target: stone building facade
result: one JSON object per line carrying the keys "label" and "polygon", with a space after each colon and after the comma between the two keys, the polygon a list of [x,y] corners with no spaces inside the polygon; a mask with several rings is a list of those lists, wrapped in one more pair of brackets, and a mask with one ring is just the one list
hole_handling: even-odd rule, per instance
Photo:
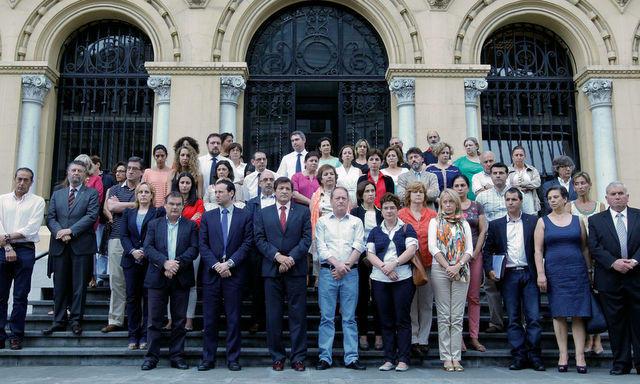
{"label": "stone building facade", "polygon": [[[631,188],[632,200],[639,204],[640,177],[633,164],[640,164],[640,152],[635,147],[635,125],[640,119],[640,4],[638,0],[375,0],[306,1],[283,0],[0,0],[0,164],[1,193],[10,189],[11,172],[19,165],[36,169],[38,193],[48,197],[53,179],[60,178],[59,166],[77,151],[100,154],[112,159],[143,148],[147,155],[154,143],[170,143],[187,134],[202,141],[211,131],[230,132],[246,147],[255,150],[266,143],[282,152],[287,150],[287,131],[301,123],[301,115],[316,107],[322,115],[321,101],[305,105],[304,97],[322,93],[338,104],[335,122],[311,117],[304,121],[328,128],[338,146],[350,142],[363,132],[380,140],[399,135],[405,146],[425,146],[427,130],[435,129],[462,154],[462,140],[468,136],[482,137],[484,147],[501,152],[507,161],[509,146],[523,141],[533,161],[549,175],[549,159],[560,152],[573,155],[581,168],[594,176],[594,193],[602,200],[606,183],[619,178]],[[111,69],[116,50],[129,59],[127,68],[91,77],[92,59]],[[265,99],[260,87],[274,88],[269,95],[284,95],[292,83],[297,93],[290,98],[304,108]],[[296,29],[295,18],[313,7],[326,10],[315,15],[313,28]],[[366,104],[376,113],[345,112],[349,98],[353,105]],[[381,125],[358,127],[358,118],[376,116]],[[258,42],[266,32],[283,39],[281,45]],[[287,65],[277,53],[293,59],[296,71],[277,73]],[[274,107],[261,116],[257,104],[264,102]],[[279,64],[265,63],[268,54],[280,59]],[[93,93],[95,106],[79,96]],[[300,41],[300,33],[315,35],[315,39]],[[89,69],[81,74],[78,64],[82,59]],[[350,69],[345,63],[348,50],[353,63]],[[90,43],[97,51],[97,58],[86,48]],[[262,72],[255,72],[256,62],[263,63]],[[350,39],[359,40],[358,44],[341,43]],[[114,42],[118,32],[127,37]],[[269,139],[279,135],[283,144]],[[254,104],[253,95],[264,97]],[[125,26],[135,32],[121,32]],[[358,91],[353,87],[370,84]],[[323,34],[326,45],[317,38]],[[373,88],[384,90],[373,95]],[[289,40],[299,47],[287,46]]]}

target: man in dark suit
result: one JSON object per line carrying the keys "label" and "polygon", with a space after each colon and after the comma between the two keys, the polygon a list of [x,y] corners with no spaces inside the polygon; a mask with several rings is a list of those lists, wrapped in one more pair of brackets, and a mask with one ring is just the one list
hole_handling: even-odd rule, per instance
{"label": "man in dark suit", "polygon": [[307,254],[311,241],[310,211],[307,207],[291,202],[293,186],[289,178],[281,177],[275,181],[276,204],[262,209],[260,215],[256,215],[255,231],[256,235],[256,244],[263,256],[262,273],[265,280],[265,293],[267,313],[267,342],[273,362],[273,370],[282,372],[286,355],[282,340],[283,304],[285,295],[288,299],[289,311],[289,327],[292,346],[290,358],[294,371],[305,371],[304,362],[307,350],[306,333],[306,292]]}
{"label": "man in dark suit", "polygon": [[[247,281],[247,285],[252,299],[252,324],[249,329],[250,333],[254,333],[265,326],[265,314],[266,310],[265,306],[264,283],[262,276],[262,264],[263,256],[254,244],[251,250],[248,262],[248,273],[250,277]],[[249,212],[256,223],[255,215],[260,214],[262,209],[275,204],[274,185],[275,178],[273,172],[264,169],[260,174],[258,184],[260,190],[260,194],[246,202],[246,208]]]}
{"label": "man in dark suit", "polygon": [[224,306],[227,328],[226,348],[228,370],[239,371],[241,367],[239,361],[241,342],[240,322],[241,294],[246,272],[244,262],[253,244],[253,222],[250,213],[243,209],[234,207],[235,185],[227,179],[221,179],[215,183],[215,198],[220,208],[204,213],[200,226],[200,250],[204,269],[202,281],[203,287],[203,315],[204,321],[202,361],[198,367],[198,371],[206,371],[215,367],[215,361],[219,328],[220,307]]}
{"label": "man in dark suit", "polygon": [[[484,257],[483,264],[488,277],[496,282],[502,293],[508,316],[507,338],[511,346],[512,361],[509,366],[509,370],[521,370],[529,364],[535,371],[544,371],[545,368],[540,355],[541,326],[539,321],[540,317],[540,294],[537,284],[537,272],[534,257],[534,235],[537,217],[523,213],[521,209],[523,197],[522,192],[515,188],[511,188],[506,191],[504,196],[507,209],[507,215],[490,222],[487,237],[483,250]],[[506,267],[503,276],[498,280],[492,264],[494,255],[504,255],[506,259]],[[521,314],[524,310],[526,329],[522,323]]]}
{"label": "man in dark suit", "polygon": [[542,186],[542,197],[544,201],[544,211],[548,213],[551,209],[547,200],[547,191],[554,186],[563,186],[569,192],[568,200],[572,201],[577,199],[577,194],[574,188],[572,175],[575,168],[574,162],[569,156],[563,155],[559,155],[553,159],[552,165],[554,170],[554,178],[545,182]]}
{"label": "man in dark suit", "polygon": [[588,241],[591,255],[595,262],[594,287],[598,292],[603,311],[607,322],[613,357],[613,364],[610,374],[614,375],[629,374],[633,361],[637,374],[640,374],[640,266],[640,210],[628,207],[629,196],[626,187],[620,182],[611,182],[606,189],[606,199],[610,208],[589,218],[589,232]]}
{"label": "man in dark suit", "polygon": [[[98,193],[95,189],[86,188],[83,184],[87,176],[85,165],[79,161],[72,161],[67,168],[67,179],[69,186],[58,190],[52,194],[47,215],[47,225],[51,233],[49,252],[49,257],[53,258],[52,267],[54,278],[54,318],[53,325],[43,331],[43,335],[49,335],[56,331],[65,331],[67,322],[71,323],[72,330],[75,335],[79,335],[83,332],[80,323],[83,317],[86,298],[86,289],[93,266],[93,256],[97,250],[95,233],[92,227],[97,219],[99,210]],[[70,308],[70,315],[67,319],[67,308]]]}
{"label": "man in dark suit", "polygon": [[165,198],[166,217],[161,217],[150,221],[147,225],[147,232],[144,242],[144,253],[149,263],[144,286],[148,291],[149,326],[147,332],[148,350],[145,356],[145,360],[141,367],[142,371],[156,368],[159,359],[160,345],[160,334],[164,324],[167,305],[170,299],[170,309],[172,320],[171,338],[169,347],[171,366],[178,369],[189,369],[188,365],[182,357],[186,334],[185,326],[189,292],[191,287],[195,285],[195,279],[192,261],[198,257],[198,236],[196,224],[192,221],[181,218],[184,203],[182,195],[178,192],[173,192]]}

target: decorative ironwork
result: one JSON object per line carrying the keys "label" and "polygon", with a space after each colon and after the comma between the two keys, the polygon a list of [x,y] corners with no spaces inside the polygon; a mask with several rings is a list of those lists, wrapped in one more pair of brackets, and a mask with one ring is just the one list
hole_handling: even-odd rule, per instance
{"label": "decorative ironwork", "polygon": [[108,20],[86,25],[69,37],[62,48],[61,74],[59,84],[54,159],[51,182],[55,183],[64,178],[66,164],[81,153],[100,156],[103,161],[103,169],[134,155],[149,160],[152,132],[153,106],[153,92],[147,85],[148,76],[144,67],[145,61],[153,61],[153,52],[150,40],[140,29],[122,22]]}
{"label": "decorative ironwork", "polygon": [[570,51],[561,39],[552,32],[544,28],[529,24],[511,24],[497,31],[485,42],[482,52],[482,63],[492,65],[487,79],[489,88],[481,93],[482,119],[482,131],[485,147],[495,152],[501,161],[511,164],[510,149],[519,144],[527,150],[528,159],[540,172],[544,179],[553,176],[552,160],[556,155],[564,154],[572,157],[579,167],[579,160],[575,106],[575,89],[573,79],[572,60]]}
{"label": "decorative ironwork", "polygon": [[[323,126],[323,132],[332,132],[334,148],[348,143],[353,145],[359,138],[366,138],[373,146],[383,146],[391,132],[389,90],[384,76],[388,65],[387,55],[381,40],[373,28],[365,19],[346,8],[333,4],[305,2],[285,9],[275,15],[258,30],[247,53],[247,59],[250,75],[245,94],[244,138],[248,154],[258,150],[265,152],[272,167],[276,167],[283,155],[291,151],[289,140],[290,132],[299,129],[306,130],[295,124],[309,123],[309,111],[303,110],[309,105],[295,100],[304,94],[308,103],[309,89],[324,88],[323,100],[313,106],[324,110],[321,105],[333,105],[324,112],[315,112],[323,117],[316,121]],[[308,148],[314,147],[313,138],[326,135],[311,129],[315,132],[307,132]]]}

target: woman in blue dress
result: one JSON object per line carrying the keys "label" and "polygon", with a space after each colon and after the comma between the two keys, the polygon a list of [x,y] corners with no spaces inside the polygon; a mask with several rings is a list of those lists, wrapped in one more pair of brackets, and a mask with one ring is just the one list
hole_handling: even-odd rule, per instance
{"label": "woman in blue dress", "polygon": [[541,291],[548,295],[555,334],[559,350],[558,372],[568,372],[568,354],[567,339],[568,331],[567,318],[571,318],[577,373],[587,373],[584,349],[586,332],[584,319],[591,317],[591,297],[588,270],[590,259],[586,242],[586,231],[583,223],[579,217],[565,211],[568,197],[568,191],[563,186],[553,186],[547,190],[546,197],[552,211],[546,216],[539,219],[535,231],[535,260],[538,273],[537,283]]}

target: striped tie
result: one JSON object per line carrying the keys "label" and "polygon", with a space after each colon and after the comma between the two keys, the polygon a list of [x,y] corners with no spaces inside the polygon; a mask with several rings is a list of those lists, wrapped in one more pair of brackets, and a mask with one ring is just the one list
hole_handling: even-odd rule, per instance
{"label": "striped tie", "polygon": [[77,190],[78,189],[72,188],[71,187],[70,192],[68,198],[68,205],[70,209],[75,200],[75,194]]}
{"label": "striped tie", "polygon": [[616,221],[616,231],[619,239],[621,250],[620,256],[624,259],[628,259],[627,238],[627,231],[623,220],[624,216],[621,212],[616,215],[617,220]]}

